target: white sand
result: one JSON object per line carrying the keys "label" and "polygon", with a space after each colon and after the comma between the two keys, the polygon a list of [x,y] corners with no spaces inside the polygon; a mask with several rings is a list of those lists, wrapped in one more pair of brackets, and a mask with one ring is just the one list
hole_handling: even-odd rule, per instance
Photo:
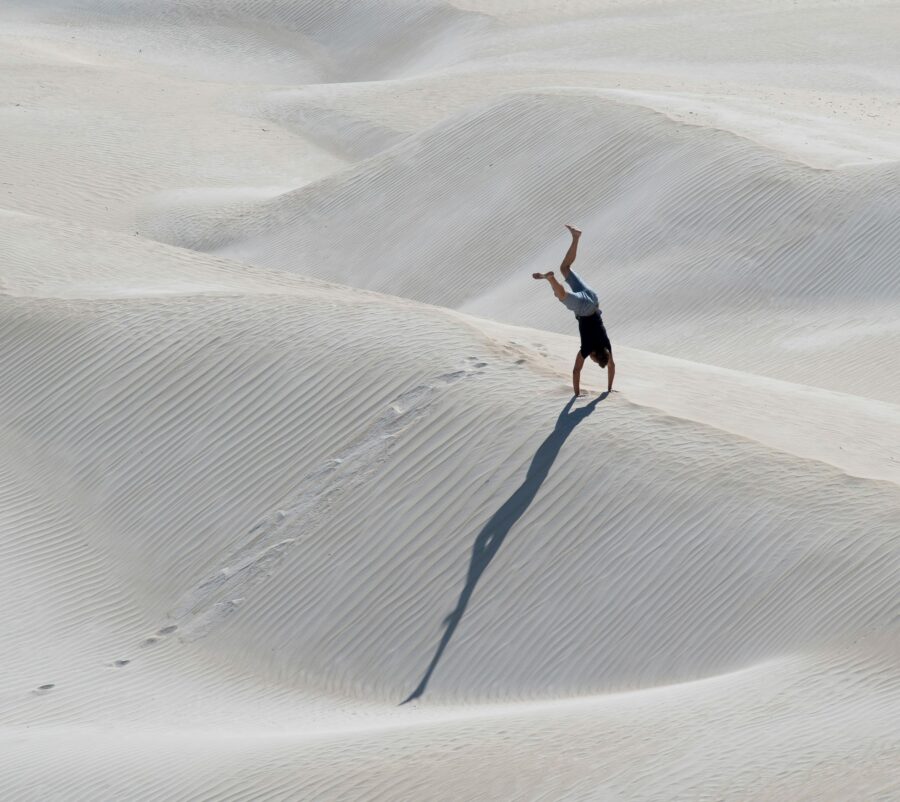
{"label": "white sand", "polygon": [[[888,3],[385,1],[12,2],[0,7],[0,547],[0,799],[292,799],[891,800],[900,798],[900,370],[900,199],[900,12]],[[606,379],[591,365],[584,376],[592,395],[569,405],[575,321],[529,273],[559,264],[568,220],[586,229],[577,267],[599,291],[620,367],[614,394],[592,404]]]}

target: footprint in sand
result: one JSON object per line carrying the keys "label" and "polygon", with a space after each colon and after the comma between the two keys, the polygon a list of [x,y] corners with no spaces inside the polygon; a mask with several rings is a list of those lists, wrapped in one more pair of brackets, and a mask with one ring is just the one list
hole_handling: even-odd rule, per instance
{"label": "footprint in sand", "polygon": [[162,639],[177,631],[179,625],[175,624],[171,624],[161,628],[153,635],[148,637],[139,644],[143,649],[160,643]]}

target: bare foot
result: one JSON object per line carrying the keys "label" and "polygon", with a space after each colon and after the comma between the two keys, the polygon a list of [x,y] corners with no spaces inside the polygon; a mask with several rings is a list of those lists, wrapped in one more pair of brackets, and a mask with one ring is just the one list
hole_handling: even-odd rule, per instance
{"label": "bare foot", "polygon": [[553,271],[545,273],[533,273],[532,276],[535,279],[539,280],[549,278],[553,276]]}
{"label": "bare foot", "polygon": [[571,225],[566,224],[565,228],[566,227],[570,232],[574,238],[578,238],[582,234],[581,230]]}

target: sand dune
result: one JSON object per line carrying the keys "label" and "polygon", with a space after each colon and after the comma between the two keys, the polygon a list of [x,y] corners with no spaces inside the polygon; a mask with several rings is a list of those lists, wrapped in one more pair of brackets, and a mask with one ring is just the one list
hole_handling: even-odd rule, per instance
{"label": "sand dune", "polygon": [[[535,404],[536,387],[517,377],[510,387],[479,361],[443,361],[432,351],[427,371],[409,352],[391,353],[422,320],[413,314],[397,333],[372,338],[355,357],[328,356],[320,369],[308,360],[325,351],[316,315],[348,314],[322,298],[284,306],[267,297],[253,302],[163,302],[94,307],[94,325],[52,306],[25,307],[26,321],[9,315],[10,368],[19,379],[8,413],[21,432],[60,432],[63,441],[46,447],[66,454],[85,506],[103,511],[103,523],[87,518],[85,529],[116,534],[103,546],[154,610],[161,595],[185,639],[204,633],[242,606],[226,642],[261,672],[291,683],[294,670],[317,686],[352,695],[361,684],[369,695],[386,702],[414,684],[433,634],[450,610],[461,576],[475,582],[513,524],[520,536],[503,551],[506,567],[484,582],[505,605],[479,604],[465,619],[474,655],[459,643],[432,688],[433,698],[491,696],[492,677],[503,676],[506,696],[609,690],[672,682],[730,670],[889,620],[897,565],[885,557],[895,525],[895,492],[783,458],[697,426],[612,401],[597,409],[598,426],[582,410],[563,413],[562,392]],[[373,366],[354,370],[369,395],[365,409],[346,420],[328,391],[311,398],[310,386],[332,386],[362,359]],[[354,304],[357,325],[387,333],[389,322],[369,305]],[[71,352],[99,352],[68,377]],[[250,348],[263,319],[270,334],[262,354]],[[51,380],[56,392],[44,401],[32,375]],[[484,397],[459,415],[460,397],[475,392]],[[444,331],[456,353],[477,350]],[[152,397],[152,413],[142,416],[134,404]],[[526,658],[537,642],[547,650],[538,662]],[[371,374],[387,370],[393,379],[384,388]],[[118,388],[102,403],[95,388]],[[720,521],[727,501],[741,509]],[[252,588],[269,573],[259,600]],[[584,418],[571,450],[561,452]],[[495,420],[516,420],[517,434]],[[494,393],[522,399],[501,404]],[[473,534],[478,553],[470,565]]]}
{"label": "sand dune", "polygon": [[[847,4],[394,2],[62,3],[7,3],[0,28],[0,607],[0,799],[266,799],[891,800],[900,796],[900,653],[897,635],[900,508],[900,377],[895,367],[898,342],[896,63],[892,7]],[[620,367],[612,395],[596,366],[585,368],[586,397],[572,399],[570,365],[578,345],[570,314],[527,274],[559,264],[565,220],[586,229],[577,267],[598,287]]]}
{"label": "sand dune", "polygon": [[[203,231],[191,217],[167,216],[165,227],[148,225],[157,238],[261,265],[336,280],[522,324],[535,321],[558,330],[569,330],[569,316],[521,277],[527,271],[555,266],[565,248],[556,223],[568,210],[592,232],[584,244],[583,270],[603,286],[604,311],[622,343],[666,354],[893,401],[900,399],[900,386],[883,375],[900,338],[895,312],[900,298],[900,275],[893,265],[898,248],[894,168],[824,172],[795,164],[723,131],[687,129],[662,115],[577,92],[550,94],[521,94],[436,127],[336,176],[242,210]],[[435,223],[416,226],[416,208],[435,209]]]}
{"label": "sand dune", "polygon": [[[62,298],[58,290],[84,243],[81,230],[57,226],[45,239],[43,287],[4,301],[4,463],[20,466],[3,509],[15,509],[14,564],[31,566],[23,609],[43,609],[40,666],[27,654],[9,663],[5,718],[13,725],[36,722],[91,732],[128,714],[163,760],[173,747],[150,736],[186,720],[202,730],[226,720],[267,721],[284,732],[275,753],[332,728],[399,729],[401,744],[416,710],[395,705],[426,684],[432,729],[448,742],[486,719],[485,737],[499,749],[510,714],[530,730],[570,726],[608,752],[606,720],[628,699],[657,710],[659,725],[684,706],[708,705],[732,683],[775,683],[797,696],[797,664],[812,660],[826,685],[856,676],[862,659],[876,688],[897,672],[884,645],[842,667],[850,643],[868,643],[895,615],[897,484],[853,478],[829,466],[632,402],[627,380],[620,395],[572,407],[541,332],[520,330],[517,340],[500,337],[497,326],[357,290],[238,270],[238,265],[132,239],[130,254],[110,235],[109,250],[154,272],[119,270],[121,299],[109,299],[84,258],[83,284]],[[845,707],[826,706],[821,714],[875,731],[872,710],[856,707],[867,682],[854,678]],[[514,708],[513,700],[583,698],[600,720],[555,707]],[[328,347],[335,318],[366,332],[348,349]],[[210,783],[232,751],[215,747],[192,782]],[[829,760],[850,760],[859,738],[841,737],[820,746]],[[368,738],[348,735],[338,765],[366,759]],[[152,284],[177,271],[192,288],[161,299]],[[596,773],[583,769],[570,779],[573,796],[596,794]],[[114,758],[118,778],[138,779],[139,764],[125,752]],[[328,773],[317,776],[323,793],[351,789]],[[67,746],[60,757],[87,770],[93,761]],[[810,727],[808,708],[789,705],[798,722],[779,728]],[[188,769],[181,751],[179,774],[155,790],[181,787]],[[655,708],[652,688],[675,688]],[[156,688],[166,691],[148,708],[139,701]],[[608,693],[639,688],[652,695],[619,697]],[[329,710],[326,699],[348,699],[348,705]],[[874,717],[889,729],[889,706]],[[445,706],[465,700],[469,714]],[[741,716],[760,716],[753,704]],[[220,282],[202,286],[218,270]]]}
{"label": "sand dune", "polygon": [[324,4],[310,0],[230,0],[224,3],[205,0],[175,3],[139,2],[123,3],[118,0],[93,0],[75,5],[57,0],[46,2],[12,2],[11,15],[20,25],[36,25],[41,35],[68,36],[108,54],[148,62],[203,80],[243,82],[249,80],[268,83],[321,83],[380,79],[402,75],[409,70],[433,69],[464,58],[464,41],[485,27],[489,20],[476,13],[463,11],[442,0],[387,2],[361,4],[346,0]]}

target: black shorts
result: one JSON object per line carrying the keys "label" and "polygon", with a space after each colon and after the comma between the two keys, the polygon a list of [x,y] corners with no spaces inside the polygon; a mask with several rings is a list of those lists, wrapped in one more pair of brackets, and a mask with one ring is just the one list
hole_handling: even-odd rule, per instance
{"label": "black shorts", "polygon": [[580,353],[583,358],[588,358],[591,353],[597,352],[601,355],[605,348],[612,355],[612,347],[599,312],[592,315],[578,318],[581,343]]}

